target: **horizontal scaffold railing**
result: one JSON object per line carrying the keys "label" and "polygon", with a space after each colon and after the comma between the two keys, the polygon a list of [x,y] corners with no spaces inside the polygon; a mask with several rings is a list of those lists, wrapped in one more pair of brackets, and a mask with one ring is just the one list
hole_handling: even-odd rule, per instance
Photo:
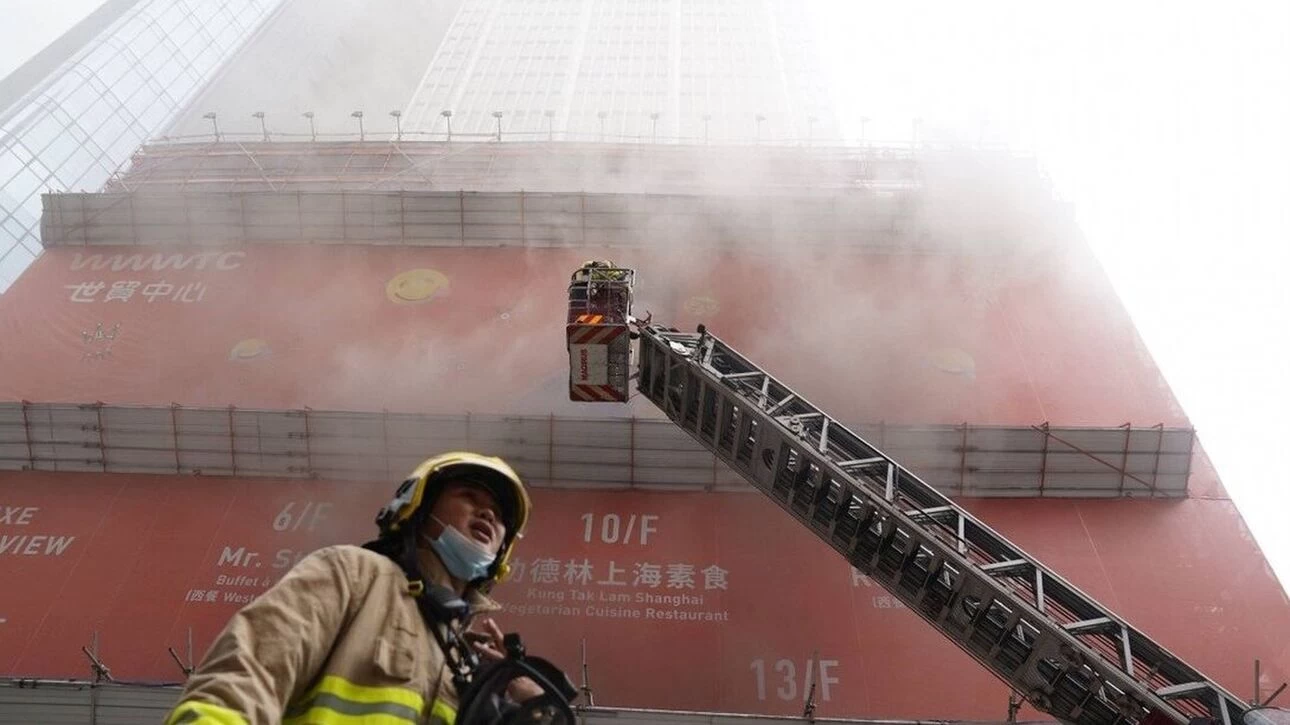
{"label": "horizontal scaffold railing", "polygon": [[[372,480],[398,479],[432,451],[465,447],[507,457],[536,485],[567,487],[630,487],[689,490],[745,490],[744,480],[679,429],[663,418],[577,418],[546,415],[440,415],[343,411],[15,402],[0,404],[0,470],[99,472]],[[876,423],[850,426],[899,457],[946,495],[977,497],[1139,497],[1176,498],[1186,496],[1194,436],[1192,430],[1156,427],[1081,428],[956,425],[905,426]]]}

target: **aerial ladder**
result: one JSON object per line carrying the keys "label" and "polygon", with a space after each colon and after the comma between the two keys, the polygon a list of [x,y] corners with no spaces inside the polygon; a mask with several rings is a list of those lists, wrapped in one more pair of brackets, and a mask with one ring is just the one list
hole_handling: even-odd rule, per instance
{"label": "aerial ladder", "polygon": [[[627,322],[638,339],[636,389],[677,425],[842,556],[1041,711],[1065,723],[1085,725],[1290,725],[1290,712],[1241,700],[1053,571],[702,327],[693,334],[631,318],[631,309],[619,307],[604,318]],[[597,356],[620,370],[630,365],[629,351]],[[576,274],[570,286],[571,311],[585,299],[574,287],[594,281]],[[610,281],[635,281],[635,272],[603,262],[621,274]],[[579,374],[571,369],[571,386]]]}

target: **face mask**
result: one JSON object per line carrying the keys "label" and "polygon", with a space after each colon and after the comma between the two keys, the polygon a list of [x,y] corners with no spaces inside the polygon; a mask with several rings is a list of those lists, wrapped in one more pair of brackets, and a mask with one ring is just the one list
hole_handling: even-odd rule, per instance
{"label": "face mask", "polygon": [[439,557],[449,572],[458,579],[468,582],[485,577],[497,556],[477,542],[463,534],[455,528],[446,524],[432,516],[443,528],[443,533],[436,539],[432,539],[424,533],[420,534],[421,539],[426,542]]}

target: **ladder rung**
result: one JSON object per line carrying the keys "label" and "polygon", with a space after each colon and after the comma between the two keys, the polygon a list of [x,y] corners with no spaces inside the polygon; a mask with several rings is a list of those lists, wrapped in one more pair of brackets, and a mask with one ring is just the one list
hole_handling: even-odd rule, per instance
{"label": "ladder rung", "polygon": [[1076,635],[1102,632],[1120,626],[1115,621],[1105,617],[1101,617],[1092,619],[1080,621],[1068,624],[1064,626],[1067,632]]}
{"label": "ladder rung", "polygon": [[1211,688],[1209,684],[1205,682],[1190,682],[1161,688],[1155,691],[1155,694],[1162,699],[1171,699],[1190,696],[1203,693],[1209,691]]}
{"label": "ladder rung", "polygon": [[[871,458],[847,460],[839,462],[837,465],[844,470],[851,468],[857,468],[880,463],[886,463],[887,459],[880,457],[872,457]],[[950,507],[938,507],[947,509]]]}
{"label": "ladder rung", "polygon": [[981,566],[982,571],[989,573],[996,576],[1006,576],[1024,574],[1034,566],[1029,561],[1022,559],[1013,559],[1005,561],[989,563]]}
{"label": "ladder rung", "polygon": [[796,398],[795,394],[791,393],[766,411],[768,415],[773,415],[779,411],[779,409],[785,406]]}
{"label": "ladder rung", "polygon": [[791,422],[807,420],[823,416],[823,413],[805,413],[777,416],[775,419],[782,423],[787,424]]}
{"label": "ladder rung", "polygon": [[922,509],[910,509],[904,512],[906,515],[912,517],[934,517],[939,514],[946,513],[956,513],[954,508],[949,506],[939,506]]}

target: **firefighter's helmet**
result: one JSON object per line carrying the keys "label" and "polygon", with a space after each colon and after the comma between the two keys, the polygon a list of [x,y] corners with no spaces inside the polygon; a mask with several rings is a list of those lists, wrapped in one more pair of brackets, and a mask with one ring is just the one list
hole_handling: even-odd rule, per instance
{"label": "firefighter's helmet", "polygon": [[417,515],[423,505],[431,506],[444,484],[467,476],[489,488],[498,504],[506,530],[504,540],[487,578],[492,581],[504,581],[510,573],[509,561],[517,539],[521,538],[530,513],[531,501],[519,476],[503,459],[469,452],[449,452],[428,459],[420,464],[400,485],[393,499],[381,509],[376,519],[382,538],[402,534],[407,523],[419,524],[421,520]]}

